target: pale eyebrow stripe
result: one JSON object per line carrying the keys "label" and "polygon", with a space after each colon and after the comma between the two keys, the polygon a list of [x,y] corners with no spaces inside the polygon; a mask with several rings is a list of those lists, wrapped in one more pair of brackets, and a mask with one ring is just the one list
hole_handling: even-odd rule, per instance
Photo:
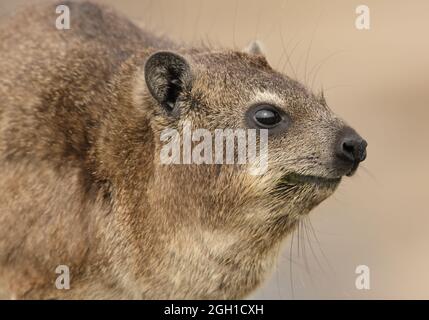
{"label": "pale eyebrow stripe", "polygon": [[261,91],[257,90],[259,91],[255,91],[251,100],[251,103],[269,103],[280,106],[285,103],[284,102],[277,94],[269,91]]}

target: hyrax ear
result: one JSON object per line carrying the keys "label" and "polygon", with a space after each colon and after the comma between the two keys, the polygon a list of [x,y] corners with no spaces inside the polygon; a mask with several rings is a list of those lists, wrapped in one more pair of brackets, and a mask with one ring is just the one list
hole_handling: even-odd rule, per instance
{"label": "hyrax ear", "polygon": [[263,56],[265,55],[264,53],[263,46],[260,41],[256,40],[254,40],[248,44],[248,46],[243,49],[244,52],[250,54]]}
{"label": "hyrax ear", "polygon": [[191,81],[191,71],[188,62],[181,56],[172,52],[164,51],[153,53],[147,60],[144,68],[146,84],[150,93],[169,114],[174,110],[178,98],[180,94]]}

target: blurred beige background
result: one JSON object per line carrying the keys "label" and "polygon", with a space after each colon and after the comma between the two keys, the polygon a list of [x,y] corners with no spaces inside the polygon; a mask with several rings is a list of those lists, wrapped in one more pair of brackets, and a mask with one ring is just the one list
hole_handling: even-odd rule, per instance
{"label": "blurred beige background", "polygon": [[[368,158],[356,176],[343,182],[336,194],[311,213],[310,219],[318,239],[314,235],[309,226],[287,240],[280,260],[272,276],[252,297],[265,299],[330,298],[362,299],[385,298],[429,298],[429,211],[427,207],[429,174],[427,170],[429,151],[429,37],[429,1],[353,0],[295,0],[289,1],[231,0],[145,0],[105,1],[152,30],[165,34],[178,41],[195,42],[201,40],[208,41],[214,45],[241,48],[254,38],[263,42],[270,64],[305,82],[316,90],[323,86],[327,100],[332,109],[358,130],[369,141]],[[370,9],[370,30],[355,29],[356,7],[365,3]],[[359,265],[367,265],[370,269],[370,290],[357,290],[355,268]],[[0,19],[11,12],[22,3],[35,1],[0,0]]]}

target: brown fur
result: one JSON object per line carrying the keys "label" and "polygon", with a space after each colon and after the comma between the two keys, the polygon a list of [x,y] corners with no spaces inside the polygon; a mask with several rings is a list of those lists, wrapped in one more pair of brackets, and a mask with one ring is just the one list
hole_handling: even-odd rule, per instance
{"label": "brown fur", "polygon": [[[86,2],[80,3],[70,2],[71,30],[55,29],[55,6],[51,4],[31,8],[12,17],[0,30],[0,281],[11,298],[150,298],[242,298],[258,286],[277,255],[281,242],[303,215],[331,194],[337,185],[298,185],[279,195],[274,190],[285,174],[291,172],[326,177],[332,176],[337,171],[330,161],[336,133],[345,126],[326,106],[325,102],[298,83],[272,69],[261,54],[235,52],[226,50],[188,49],[148,34],[108,8]],[[251,103],[267,101],[284,106],[294,122],[286,135],[270,136],[268,173],[261,176],[249,176],[241,166],[213,165],[161,165],[159,159],[161,144],[159,137],[161,130],[167,127],[180,128],[183,120],[190,120],[195,128],[244,128],[243,113]],[[149,54],[162,49],[174,50],[187,59],[193,72],[192,88],[184,95],[180,117],[168,117],[147,90],[143,68]],[[57,265],[69,265],[71,272],[71,290],[59,290],[54,287]]]}

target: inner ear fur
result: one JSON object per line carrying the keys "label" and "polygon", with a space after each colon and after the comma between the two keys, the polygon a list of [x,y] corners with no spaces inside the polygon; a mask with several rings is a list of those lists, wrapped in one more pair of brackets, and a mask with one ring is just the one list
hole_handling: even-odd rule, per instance
{"label": "inner ear fur", "polygon": [[153,97],[168,113],[172,113],[175,109],[177,100],[183,91],[191,83],[191,72],[190,65],[184,57],[178,54],[168,51],[160,51],[151,55],[147,60],[144,69],[146,86]]}

